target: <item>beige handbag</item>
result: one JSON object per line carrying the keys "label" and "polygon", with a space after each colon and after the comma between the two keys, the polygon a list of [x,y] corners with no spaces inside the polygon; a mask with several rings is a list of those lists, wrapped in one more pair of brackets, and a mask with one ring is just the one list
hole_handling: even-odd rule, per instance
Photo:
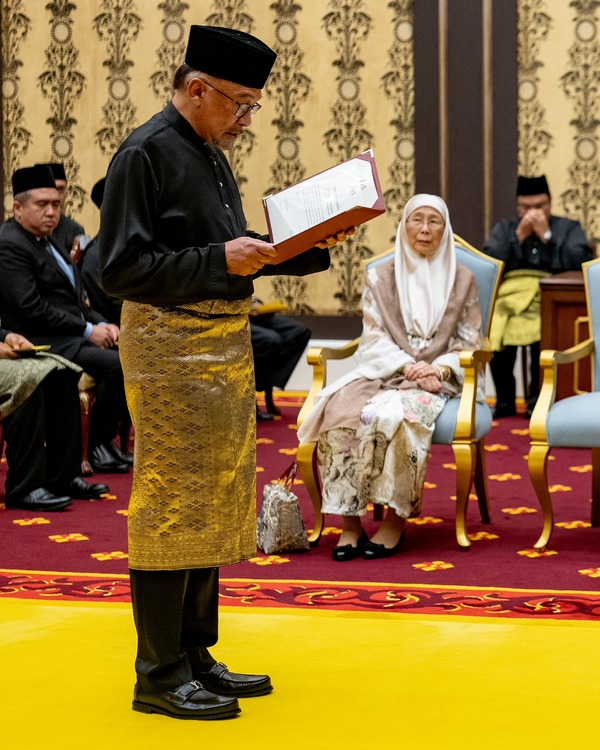
{"label": "beige handbag", "polygon": [[305,551],[309,549],[308,537],[300,511],[298,498],[291,490],[296,475],[297,465],[295,461],[279,479],[264,486],[262,505],[257,520],[257,538],[258,546],[264,553],[269,554],[281,552]]}

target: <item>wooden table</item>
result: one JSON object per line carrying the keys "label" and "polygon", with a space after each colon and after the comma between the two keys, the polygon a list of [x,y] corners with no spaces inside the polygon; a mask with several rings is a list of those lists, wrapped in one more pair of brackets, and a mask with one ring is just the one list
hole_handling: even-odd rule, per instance
{"label": "wooden table", "polygon": [[[557,274],[540,280],[541,296],[541,350],[548,349],[564,350],[589,336],[588,323],[578,324],[577,319],[587,315],[583,275],[581,271],[570,271]],[[574,395],[576,388],[589,391],[591,382],[591,371],[590,362],[588,358],[579,362],[577,381],[575,384],[575,365],[560,365],[556,400]]]}

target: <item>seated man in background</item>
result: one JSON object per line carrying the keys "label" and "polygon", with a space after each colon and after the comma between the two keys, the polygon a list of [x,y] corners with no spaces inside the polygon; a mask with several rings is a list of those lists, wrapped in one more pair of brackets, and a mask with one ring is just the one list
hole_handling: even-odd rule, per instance
{"label": "seated man in background", "polygon": [[78,269],[70,259],[68,253],[52,234],[60,219],[60,204],[53,174],[46,164],[17,170],[13,176],[14,216],[0,227],[0,317],[5,327],[26,337],[35,344],[50,344],[52,353],[61,355],[79,366],[96,381],[96,399],[92,414],[89,439],[91,464],[94,471],[125,473],[130,470],[130,461],[113,442],[120,418],[126,408],[122,372],[116,345],[120,328],[109,323],[89,307]]}
{"label": "seated man in background", "polygon": [[38,355],[23,357],[23,350],[33,346],[25,337],[0,329],[0,415],[6,447],[7,471],[5,508],[41,511],[58,511],[70,506],[72,498],[93,499],[110,490],[106,484],[90,484],[80,477],[81,457],[81,429],[79,397],[77,385],[81,369],[61,357]]}
{"label": "seated man in background", "polygon": [[51,169],[55,180],[55,184],[59,194],[60,206],[60,218],[57,226],[53,231],[53,235],[64,249],[70,253],[72,249],[75,239],[79,237],[84,246],[89,239],[86,234],[84,227],[66,214],[67,180],[66,172],[62,163],[50,163],[46,165]]}
{"label": "seated man in background", "polygon": [[551,274],[580,269],[583,262],[592,259],[593,253],[579,222],[553,215],[550,191],[544,175],[537,177],[517,177],[517,218],[503,220],[495,225],[483,249],[485,253],[504,262],[504,273],[495,307],[490,335],[493,352],[491,371],[496,391],[495,418],[516,415],[516,384],[513,372],[518,346],[530,346],[531,361],[529,395],[527,400],[526,415],[530,416],[539,395],[539,364],[541,329],[541,309],[539,278]]}
{"label": "seated man in background", "polygon": [[[273,387],[284,389],[311,336],[310,330],[287,316],[283,316],[271,311],[268,304],[263,306],[261,301],[254,296],[252,311],[250,317],[251,340],[254,362],[256,391],[265,391],[266,414],[256,405],[256,416],[259,421],[270,420],[281,414],[273,399]],[[260,312],[262,307],[266,312]]]}

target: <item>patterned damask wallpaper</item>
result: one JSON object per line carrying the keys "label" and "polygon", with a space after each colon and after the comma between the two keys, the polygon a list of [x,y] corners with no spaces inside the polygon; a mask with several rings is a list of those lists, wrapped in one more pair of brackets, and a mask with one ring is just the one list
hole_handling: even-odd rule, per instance
{"label": "patterned damask wallpaper", "polygon": [[552,192],[554,212],[580,220],[590,240],[597,243],[600,238],[600,166],[598,150],[600,133],[600,0],[519,0],[519,172],[528,175],[546,174]]}
{"label": "patterned damask wallpaper", "polygon": [[[5,174],[38,161],[64,161],[70,182],[68,211],[92,234],[98,230],[99,214],[89,197],[92,186],[103,174],[119,142],[135,127],[164,106],[169,99],[172,74],[182,59],[190,23],[235,26],[260,37],[280,53],[263,98],[263,109],[229,155],[241,189],[251,229],[266,231],[261,197],[373,147],[387,201],[388,213],[359,228],[354,237],[333,251],[333,270],[306,279],[282,278],[258,280],[259,293],[266,298],[277,297],[298,313],[357,313],[362,286],[361,259],[389,248],[403,204],[413,191],[414,175],[412,40],[412,0],[306,0],[298,3],[291,0],[52,0],[2,0],[4,161]],[[4,198],[5,212],[13,209],[8,178]]]}
{"label": "patterned damask wallpaper", "polygon": [[[229,155],[242,192],[250,228],[266,232],[261,197],[370,148],[374,150],[389,212],[359,228],[354,238],[333,250],[333,270],[312,277],[261,279],[256,286],[261,297],[284,300],[295,313],[357,314],[362,286],[361,260],[390,247],[404,202],[414,192],[415,172],[413,33],[413,0],[91,0],[1,0],[2,26],[4,169],[8,178],[16,168],[40,161],[64,161],[70,181],[69,213],[83,223],[90,235],[97,231],[99,215],[90,198],[91,187],[103,174],[117,146],[130,131],[169,101],[172,73],[181,61],[190,23],[235,26],[259,36],[278,51],[279,57],[263,96],[263,109]],[[598,46],[599,0],[519,0],[519,171],[525,174],[547,173],[553,194],[555,211],[581,219],[591,238],[600,238],[598,210],[600,187],[598,149],[600,56]],[[3,200],[6,213],[13,209],[9,178]]]}

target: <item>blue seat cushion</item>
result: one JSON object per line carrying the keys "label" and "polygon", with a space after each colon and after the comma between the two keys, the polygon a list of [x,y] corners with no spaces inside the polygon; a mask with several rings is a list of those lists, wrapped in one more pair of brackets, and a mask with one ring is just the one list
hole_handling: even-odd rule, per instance
{"label": "blue seat cushion", "polygon": [[546,428],[548,439],[548,445],[552,447],[562,447],[585,448],[600,447],[600,392],[594,392],[573,396],[557,401],[551,408],[546,420]]}
{"label": "blue seat cushion", "polygon": [[[456,396],[448,400],[443,410],[436,420],[432,441],[435,444],[451,444],[453,440],[456,428],[458,410],[460,402],[460,397]],[[492,411],[487,404],[476,403],[476,441],[486,436],[492,428]]]}

